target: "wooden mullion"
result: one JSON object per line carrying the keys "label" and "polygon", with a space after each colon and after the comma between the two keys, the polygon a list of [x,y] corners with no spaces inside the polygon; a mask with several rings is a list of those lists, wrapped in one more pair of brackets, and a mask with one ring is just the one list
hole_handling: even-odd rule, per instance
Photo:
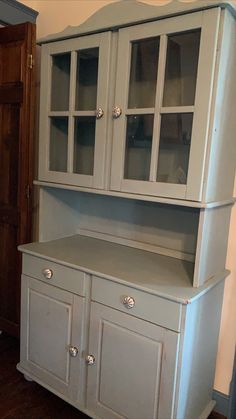
{"label": "wooden mullion", "polygon": [[72,50],[71,55],[71,61],[70,82],[69,107],[69,111],[68,116],[69,114],[68,127],[68,153],[67,170],[69,173],[73,173],[74,150],[74,117],[73,115],[75,107],[75,101],[76,89],[73,87],[76,86],[76,81],[77,59],[77,52]]}
{"label": "wooden mullion", "polygon": [[190,113],[194,113],[194,106],[177,106],[173,107],[161,107],[160,112],[162,114],[175,114]]}
{"label": "wooden mullion", "polygon": [[160,40],[160,48],[158,66],[156,93],[155,107],[153,129],[153,136],[152,143],[151,160],[149,181],[156,182],[157,170],[158,157],[158,153],[160,138],[161,114],[160,112],[162,104],[164,86],[165,72],[166,57],[167,47],[167,35],[161,35]]}
{"label": "wooden mullion", "polygon": [[154,114],[155,110],[155,108],[135,108],[133,109],[127,109],[126,114],[127,115],[139,115],[150,114]]}
{"label": "wooden mullion", "polygon": [[49,113],[48,111],[48,116],[51,117],[69,117],[69,112],[67,111],[50,111]]}
{"label": "wooden mullion", "polygon": [[74,116],[80,117],[81,115],[81,117],[86,116],[94,116],[95,118],[96,114],[95,110],[90,111],[88,110],[85,111],[75,111],[71,114]]}

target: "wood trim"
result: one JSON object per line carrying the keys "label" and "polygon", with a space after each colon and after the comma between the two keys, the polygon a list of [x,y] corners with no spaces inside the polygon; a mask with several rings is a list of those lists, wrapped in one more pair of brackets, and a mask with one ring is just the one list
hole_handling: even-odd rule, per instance
{"label": "wood trim", "polygon": [[[32,200],[33,174],[33,166],[34,162],[33,155],[34,131],[35,119],[35,113],[33,110],[35,106],[35,66],[30,70],[25,67],[23,74],[25,74],[24,80],[23,101],[20,118],[20,124],[24,126],[24,132],[21,132],[20,143],[19,177],[18,186],[20,193],[18,197],[18,204],[21,209],[21,226],[19,231],[18,242],[19,244],[31,241],[32,229],[32,212],[33,204]],[[35,59],[36,52],[36,25],[28,23],[27,26],[27,40],[26,55],[32,54]],[[25,155],[30,156],[26,161]],[[26,233],[25,229],[26,224],[28,227]],[[25,66],[27,66],[27,58],[25,61]],[[26,193],[29,195],[27,199]]]}
{"label": "wood trim", "polygon": [[230,388],[229,404],[227,412],[228,414],[228,418],[231,419],[235,419],[236,417],[236,350],[235,352],[234,363],[232,379],[231,381]]}
{"label": "wood trim", "polygon": [[22,23],[24,22],[28,22],[35,23],[38,15],[38,12],[31,8],[15,0],[0,0],[0,20],[5,24],[9,24],[9,25]]}
{"label": "wood trim", "polygon": [[209,130],[209,118],[211,106],[211,102],[213,91],[213,82],[214,82],[218,35],[220,19],[220,9],[214,9],[203,12],[202,21],[198,68],[197,77],[196,92],[192,130],[187,181],[187,186],[186,199],[195,200],[202,200],[202,194],[204,169],[206,158],[206,152]]}
{"label": "wood trim", "polygon": [[211,202],[209,203],[204,203],[193,201],[189,201],[178,199],[148,195],[144,195],[132,193],[120,192],[113,191],[100,189],[95,189],[62,183],[61,184],[44,180],[34,180],[34,185],[45,187],[60,189],[73,190],[73,191],[82,192],[92,193],[100,195],[119,197],[128,199],[132,199],[150,202],[157,202],[163,204],[168,204],[178,206],[182,206],[192,208],[215,208],[230,205],[234,205],[236,201],[236,197],[228,200]]}
{"label": "wood trim", "polygon": [[[220,392],[216,390],[213,390],[213,394],[212,396],[215,401],[216,401],[216,405],[214,409],[214,411],[226,417],[228,417],[229,403],[229,396]],[[230,418],[233,419],[233,418],[234,417]]]}
{"label": "wood trim", "polygon": [[39,44],[57,41],[80,36],[81,35],[96,33],[108,30],[123,28],[125,27],[159,20],[169,18],[218,7],[223,9],[227,8],[231,12],[234,17],[236,17],[236,7],[228,0],[221,1],[217,0],[212,1],[206,0],[201,0],[187,3],[179,2],[171,2],[163,6],[153,6],[145,4],[139,1],[131,0],[127,1],[123,0],[105,6],[99,10],[82,24],[76,27],[68,26],[66,29],[59,33],[53,34],[39,40]]}

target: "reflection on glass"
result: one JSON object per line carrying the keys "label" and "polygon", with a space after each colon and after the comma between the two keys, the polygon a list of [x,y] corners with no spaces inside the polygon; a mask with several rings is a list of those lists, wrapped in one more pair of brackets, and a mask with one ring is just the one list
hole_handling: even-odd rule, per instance
{"label": "reflection on glass", "polygon": [[76,110],[96,110],[97,94],[98,65],[99,57],[99,48],[92,48],[90,49],[82,50],[78,52],[77,71],[76,94]]}
{"label": "reflection on glass", "polygon": [[154,107],[155,103],[158,61],[159,55],[159,37],[136,41],[132,43],[130,77],[128,107],[131,108],[141,108]]}
{"label": "reflection on glass", "polygon": [[94,157],[95,137],[96,117],[85,117],[76,117],[75,120],[74,148],[74,173],[82,174],[87,175],[93,175],[94,163]]}
{"label": "reflection on glass", "polygon": [[68,111],[69,107],[69,96],[70,74],[70,52],[65,54],[61,54],[52,56],[52,69],[51,92],[51,111]]}
{"label": "reflection on glass", "polygon": [[49,166],[49,170],[53,171],[66,172],[67,170],[67,155],[68,133],[68,117],[51,117],[50,120],[50,147]]}
{"label": "reflection on glass", "polygon": [[124,178],[129,179],[138,180],[142,180],[146,181],[149,180],[150,165],[151,155],[152,139],[153,131],[153,115],[133,115],[131,116],[127,116],[126,148],[125,155]]}
{"label": "reflection on glass", "polygon": [[158,163],[157,181],[162,182],[178,184],[186,184],[188,171],[189,158],[191,139],[193,113],[181,113],[179,114],[163,114],[161,120],[161,126],[160,139]]}
{"label": "reflection on glass", "polygon": [[199,53],[200,40],[201,30],[195,30],[190,32],[176,34],[168,37],[167,55],[166,64],[165,78],[163,102],[163,106],[187,106],[194,105],[197,74]]}

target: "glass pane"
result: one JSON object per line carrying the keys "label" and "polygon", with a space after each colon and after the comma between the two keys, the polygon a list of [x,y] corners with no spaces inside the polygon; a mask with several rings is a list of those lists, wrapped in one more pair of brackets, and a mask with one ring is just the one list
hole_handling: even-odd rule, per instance
{"label": "glass pane", "polygon": [[63,54],[57,55],[52,56],[52,70],[51,93],[51,111],[68,111],[69,107],[69,96],[70,74],[70,59],[71,61],[70,53]]}
{"label": "glass pane", "polygon": [[99,57],[99,49],[97,48],[83,50],[78,52],[77,71],[76,96],[76,110],[96,110],[97,94],[98,65]]}
{"label": "glass pane", "polygon": [[74,150],[74,173],[77,173],[87,175],[93,175],[94,163],[95,134],[96,122],[96,118],[88,116],[89,117],[76,117],[75,120]]}
{"label": "glass pane", "polygon": [[161,122],[160,142],[159,149],[158,167],[157,176],[157,181],[178,184],[187,184],[187,179],[188,169],[190,148],[192,128],[193,113],[184,113],[182,114],[166,114],[162,115]]}
{"label": "glass pane", "polygon": [[51,120],[50,127],[50,147],[49,166],[49,170],[53,171],[66,172],[67,170],[67,155],[68,133],[68,117],[53,117],[49,119]]}
{"label": "glass pane", "polygon": [[153,131],[153,115],[133,115],[127,117],[126,149],[125,155],[124,178],[128,179],[145,180],[149,180],[150,165],[151,155],[152,139]]}
{"label": "glass pane", "polygon": [[129,93],[128,108],[141,108],[154,107],[155,103],[158,61],[159,55],[159,37],[133,42],[132,45],[131,59],[130,78]]}
{"label": "glass pane", "polygon": [[197,30],[186,33],[182,33],[171,36],[168,37],[167,55],[165,77],[163,106],[183,106],[194,105],[197,74],[201,30]]}

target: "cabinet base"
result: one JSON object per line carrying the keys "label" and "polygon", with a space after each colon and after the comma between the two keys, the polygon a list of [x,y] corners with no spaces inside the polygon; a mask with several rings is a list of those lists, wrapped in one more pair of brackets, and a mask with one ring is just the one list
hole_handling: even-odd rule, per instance
{"label": "cabinet base", "polygon": [[26,374],[24,374],[24,376],[25,380],[29,382],[33,382],[33,380]]}
{"label": "cabinet base", "polygon": [[80,411],[93,419],[102,419],[90,411],[82,407],[75,402],[74,403],[62,394],[58,392],[48,385],[44,383],[30,372],[26,370],[22,367],[20,363],[18,363],[16,367],[19,372],[20,372],[30,380],[28,381],[33,381],[40,385],[63,400],[79,410]]}
{"label": "cabinet base", "polygon": [[[93,419],[101,419],[101,418],[85,408],[83,408],[77,404],[72,402],[72,401],[67,398],[60,393],[56,391],[51,387],[40,380],[28,371],[27,371],[22,367],[20,363],[18,363],[16,367],[19,372],[21,372],[28,381],[33,381],[45,388],[49,391],[51,392],[73,406]],[[216,404],[215,400],[211,400],[207,406],[205,408],[199,417],[199,419],[207,419]]]}
{"label": "cabinet base", "polygon": [[199,417],[199,419],[207,419],[210,414],[213,410],[216,404],[216,401],[213,400],[212,399],[203,411]]}

